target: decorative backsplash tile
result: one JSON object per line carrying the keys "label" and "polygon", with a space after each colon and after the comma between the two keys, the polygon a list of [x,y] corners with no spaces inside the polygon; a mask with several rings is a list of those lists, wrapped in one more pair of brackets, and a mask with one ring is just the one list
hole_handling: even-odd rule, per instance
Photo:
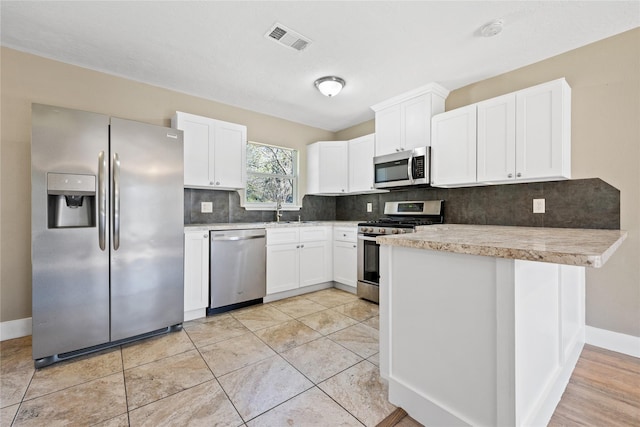
{"label": "decorative backsplash tile", "polygon": [[[282,221],[296,221],[299,214],[302,220],[350,220],[355,221],[375,219],[383,217],[384,201],[445,199],[445,223],[555,227],[620,229],[620,191],[598,178],[575,180],[448,189],[411,187],[385,193],[341,196],[318,196],[306,195],[303,200],[303,208],[299,211],[283,211]],[[184,189],[184,214],[185,224],[256,222],[275,221],[275,211],[248,211],[240,206],[240,195],[235,191]],[[533,198],[544,198],[546,202],[546,214],[532,214],[532,202]],[[213,213],[200,213],[200,205],[203,201],[213,203]],[[371,213],[366,212],[367,203],[372,203],[373,208]]]}

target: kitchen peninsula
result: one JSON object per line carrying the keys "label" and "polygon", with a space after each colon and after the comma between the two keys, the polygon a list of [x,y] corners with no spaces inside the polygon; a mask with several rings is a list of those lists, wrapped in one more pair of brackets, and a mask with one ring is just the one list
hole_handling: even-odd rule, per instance
{"label": "kitchen peninsula", "polygon": [[425,227],[415,234],[378,237],[380,248],[380,374],[389,381],[389,401],[402,407],[414,418],[427,426],[451,425],[499,425],[522,426],[547,424],[564,390],[584,345],[585,337],[585,267],[602,267],[628,234],[619,230],[601,230],[515,227],[447,224]]}

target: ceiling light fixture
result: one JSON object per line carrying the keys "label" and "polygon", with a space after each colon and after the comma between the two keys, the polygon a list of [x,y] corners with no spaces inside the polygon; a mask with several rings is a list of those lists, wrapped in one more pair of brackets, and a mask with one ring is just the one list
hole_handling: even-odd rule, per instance
{"label": "ceiling light fixture", "polygon": [[496,19],[482,26],[479,31],[479,34],[484,37],[492,37],[497,35],[501,33],[504,27],[504,21],[500,19]]}
{"label": "ceiling light fixture", "polygon": [[314,83],[315,87],[324,95],[328,97],[332,97],[338,94],[343,88],[346,84],[345,80],[339,77],[331,76],[328,76],[317,79]]}

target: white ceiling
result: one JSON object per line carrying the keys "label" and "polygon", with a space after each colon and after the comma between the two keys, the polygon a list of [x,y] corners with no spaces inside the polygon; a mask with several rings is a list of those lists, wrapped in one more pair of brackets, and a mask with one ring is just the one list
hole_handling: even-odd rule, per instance
{"label": "white ceiling", "polygon": [[[369,106],[434,80],[451,90],[512,70],[625,31],[640,26],[640,1],[307,1],[219,1],[197,2],[86,1],[80,2],[37,1],[1,1],[1,41],[4,46],[115,75],[186,93],[324,129],[337,131],[373,118]],[[312,39],[312,44],[300,52],[282,46],[263,36],[277,22]],[[341,76],[348,84],[336,98],[324,98],[313,86],[314,80],[325,75]],[[480,26],[496,18],[504,19],[504,31],[496,37],[485,38],[477,36]]]}

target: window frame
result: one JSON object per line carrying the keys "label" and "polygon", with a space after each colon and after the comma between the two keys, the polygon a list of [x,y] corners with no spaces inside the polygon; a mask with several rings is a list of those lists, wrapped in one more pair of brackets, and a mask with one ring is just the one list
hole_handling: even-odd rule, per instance
{"label": "window frame", "polygon": [[[294,152],[293,161],[293,167],[294,175],[276,174],[257,172],[252,172],[249,167],[248,162],[249,156],[247,155],[245,160],[246,176],[247,183],[251,176],[266,178],[292,179],[293,203],[282,203],[281,210],[298,210],[302,207],[299,205],[300,153],[298,149],[253,141],[247,141],[246,145],[247,151],[250,144],[277,148]],[[277,202],[248,202],[246,196],[246,185],[241,193],[243,204],[242,206],[247,210],[276,210],[277,206]]]}

